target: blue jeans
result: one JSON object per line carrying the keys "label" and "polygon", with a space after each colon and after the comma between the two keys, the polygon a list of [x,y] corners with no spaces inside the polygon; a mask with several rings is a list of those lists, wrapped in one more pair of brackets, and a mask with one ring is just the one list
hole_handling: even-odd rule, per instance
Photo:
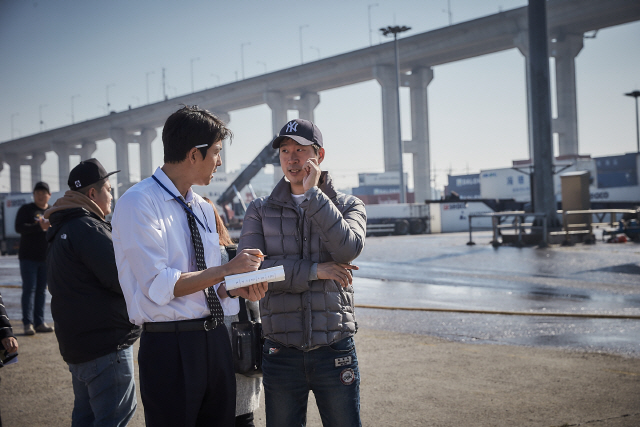
{"label": "blue jeans", "polygon": [[72,427],[95,426],[126,426],[134,414],[137,404],[134,377],[133,354],[133,346],[111,353],[88,362],[77,364],[68,364],[71,373],[75,400],[72,415]]}
{"label": "blue jeans", "polygon": [[295,426],[305,426],[309,390],[313,391],[322,421],[324,426],[339,427],[348,427],[361,426],[359,390],[360,378],[354,342],[352,338],[347,338],[328,346],[324,346],[308,352],[285,346],[267,339],[263,348],[263,379],[265,394],[266,427]]}
{"label": "blue jeans", "polygon": [[37,261],[27,260],[19,260],[22,283],[22,299],[21,297],[23,318],[22,320],[24,325],[31,324],[37,326],[45,323],[44,314],[46,295],[47,280],[46,263]]}

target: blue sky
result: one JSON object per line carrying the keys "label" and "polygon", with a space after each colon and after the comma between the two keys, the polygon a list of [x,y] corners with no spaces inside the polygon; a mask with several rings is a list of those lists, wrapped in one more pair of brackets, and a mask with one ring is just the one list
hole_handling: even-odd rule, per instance
{"label": "blue sky", "polygon": [[[39,132],[40,113],[46,130],[71,124],[72,97],[76,122],[107,114],[107,93],[111,110],[120,111],[162,99],[161,75],[164,67],[169,98],[221,84],[241,79],[241,44],[244,48],[244,76],[250,77],[300,64],[300,26],[309,25],[302,29],[303,60],[307,62],[369,46],[369,11],[375,44],[384,41],[375,29],[394,24],[412,26],[409,36],[449,25],[446,0],[328,0],[324,1],[246,0],[237,1],[171,0],[46,0],[0,0],[0,141]],[[518,50],[512,50],[435,67],[428,94],[432,166],[438,186],[444,185],[448,170],[458,174],[512,165],[510,161],[527,157],[524,61]],[[622,94],[640,88],[640,22],[598,31],[595,39],[587,39],[576,60],[577,78],[580,153],[598,156],[635,151],[635,111],[632,99]],[[315,112],[317,124],[323,132],[328,154],[325,165],[341,186],[357,185],[357,172],[383,171],[381,108],[379,85],[373,81],[320,93],[321,101]],[[271,137],[270,111],[265,105],[232,112],[230,125],[236,136],[226,156],[229,170],[248,162]],[[453,24],[526,5],[526,0],[450,0]],[[99,141],[95,156],[110,170],[115,169],[115,148],[111,140]],[[49,152],[42,174],[56,190],[57,162],[55,154]],[[403,138],[410,139],[408,90],[402,90]],[[161,165],[162,151],[160,138],[154,144],[154,165]],[[8,191],[8,165],[0,174],[0,191]],[[23,191],[31,191],[27,167],[23,169]],[[136,154],[132,152],[131,164],[135,164]]]}

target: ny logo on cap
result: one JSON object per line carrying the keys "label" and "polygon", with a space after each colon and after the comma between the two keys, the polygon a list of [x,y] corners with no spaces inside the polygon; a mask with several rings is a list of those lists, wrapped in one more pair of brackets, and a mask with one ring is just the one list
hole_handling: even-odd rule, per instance
{"label": "ny logo on cap", "polygon": [[81,182],[78,180],[75,181],[75,185],[77,188],[81,187]]}
{"label": "ny logo on cap", "polygon": [[287,124],[286,133],[293,132],[297,132],[297,129],[298,123],[294,121],[292,121]]}

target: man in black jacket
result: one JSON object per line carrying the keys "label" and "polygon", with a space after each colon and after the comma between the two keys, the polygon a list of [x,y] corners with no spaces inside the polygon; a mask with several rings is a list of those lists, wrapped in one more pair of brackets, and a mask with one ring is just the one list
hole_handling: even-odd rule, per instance
{"label": "man in black jacket", "polygon": [[47,277],[52,298],[51,307],[61,354],[71,372],[75,399],[71,425],[126,425],[135,412],[136,404],[132,345],[140,334],[140,328],[129,322],[126,305],[119,282],[111,236],[111,225],[104,219],[111,211],[112,194],[108,176],[117,172],[108,173],[97,159],[90,159],[82,162],[70,172],[68,184],[70,188],[45,214],[52,224],[47,234],[49,245],[47,256]]}
{"label": "man in black jacket", "polygon": [[[11,326],[10,321],[7,315],[5,306],[4,306],[2,297],[0,294],[0,341],[2,345],[0,347],[0,351],[5,352],[5,354],[17,353],[18,349],[18,343],[16,339]],[[0,417],[0,427],[2,426],[2,422]],[[0,368],[2,365],[0,362]]]}
{"label": "man in black jacket", "polygon": [[47,284],[45,259],[47,247],[46,232],[49,227],[49,222],[43,216],[45,210],[49,207],[48,202],[51,196],[48,184],[44,182],[37,182],[34,187],[33,194],[34,202],[21,206],[16,215],[15,226],[16,232],[21,235],[18,255],[22,282],[22,306],[24,331],[25,335],[33,335],[37,332],[52,332],[53,328],[45,323],[44,316]]}

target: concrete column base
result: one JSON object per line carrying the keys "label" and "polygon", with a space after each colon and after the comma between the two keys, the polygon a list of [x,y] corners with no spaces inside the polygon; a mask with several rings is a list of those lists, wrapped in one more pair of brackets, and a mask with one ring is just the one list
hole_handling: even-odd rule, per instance
{"label": "concrete column base", "polygon": [[399,152],[398,129],[400,125],[397,118],[397,101],[398,93],[396,85],[396,71],[394,66],[388,65],[376,65],[373,69],[373,75],[380,85],[382,93],[382,109],[383,131],[384,159],[385,171],[399,171],[400,165]]}
{"label": "concrete column base", "polygon": [[558,156],[579,155],[577,115],[577,96],[575,70],[575,58],[583,47],[583,34],[576,35],[572,34],[559,36],[551,46],[550,53],[555,59],[556,100],[557,106],[557,118],[553,120],[553,132],[558,134]]}
{"label": "concrete column base", "polygon": [[127,134],[123,128],[111,128],[109,132],[110,137],[114,142],[116,146],[116,159],[117,169],[122,171],[116,175],[117,183],[117,191],[118,197],[123,194],[131,186],[129,168],[129,159],[128,146],[131,141],[132,143],[132,136]]}
{"label": "concrete column base", "polygon": [[42,165],[46,159],[46,154],[42,152],[32,153],[32,157],[29,162],[29,165],[31,169],[31,187],[33,188],[37,182],[42,181],[42,177],[41,168]]}
{"label": "concrete column base", "polygon": [[61,141],[56,141],[52,143],[53,152],[54,151],[58,157],[58,179],[59,187],[61,191],[68,189],[68,180],[70,169],[70,163],[69,159],[70,153],[70,148],[67,142]]}
{"label": "concrete column base", "polygon": [[21,193],[20,164],[20,156],[15,153],[6,153],[4,156],[4,161],[9,165],[10,171],[10,193]]}

